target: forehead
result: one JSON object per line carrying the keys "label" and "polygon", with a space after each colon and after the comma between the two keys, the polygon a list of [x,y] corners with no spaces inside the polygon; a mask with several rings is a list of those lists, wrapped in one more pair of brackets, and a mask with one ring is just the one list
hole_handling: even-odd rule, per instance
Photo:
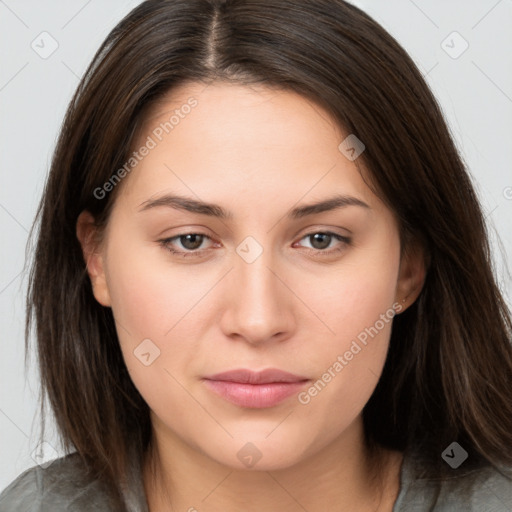
{"label": "forehead", "polygon": [[309,194],[312,198],[334,192],[359,196],[364,202],[377,200],[360,175],[358,167],[337,148],[347,135],[324,109],[310,100],[294,92],[261,86],[250,86],[222,83],[187,83],[169,92],[147,110],[134,144],[135,151],[151,139],[152,148],[129,175],[128,195],[139,203],[160,192],[182,192],[219,203],[226,201],[232,203],[251,196],[259,198],[259,207],[269,206],[269,202],[285,198],[287,207]]}
{"label": "forehead", "polygon": [[226,146],[230,141],[237,142],[236,136],[250,134],[252,139],[245,139],[244,149],[248,149],[249,143],[255,144],[262,140],[267,146],[272,139],[276,143],[286,143],[292,149],[307,142],[308,147],[322,139],[324,144],[335,143],[343,134],[336,122],[322,107],[307,98],[292,91],[261,85],[246,85],[224,82],[215,82],[209,85],[196,82],[188,82],[173,89],[150,105],[144,114],[139,136],[150,133],[162,123],[171,122],[169,127],[173,133],[184,132],[187,124],[192,124],[197,135],[208,135],[208,140],[212,140],[215,134]]}

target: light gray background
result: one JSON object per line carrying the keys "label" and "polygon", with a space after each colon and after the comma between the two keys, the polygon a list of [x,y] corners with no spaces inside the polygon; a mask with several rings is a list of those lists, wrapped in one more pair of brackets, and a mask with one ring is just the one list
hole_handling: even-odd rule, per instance
{"label": "light gray background", "polygon": [[[27,237],[43,187],[51,156],[65,110],[78,81],[100,44],[118,21],[137,4],[139,0],[59,0],[0,0],[0,159],[0,229],[1,239],[0,262],[0,327],[2,335],[0,358],[0,490],[27,468],[60,455],[56,434],[49,435],[41,457],[35,452],[39,435],[38,396],[38,375],[34,356],[26,376],[23,363],[24,351],[23,335],[26,276],[23,272]],[[500,284],[511,305],[512,283],[504,265],[512,260],[512,169],[512,0],[352,0],[394,35],[410,54],[426,77],[442,107],[456,142],[473,177],[492,231],[496,231],[504,245],[501,251],[493,234],[494,254]],[[51,50],[52,38],[59,44],[56,51],[44,59],[32,48],[32,44],[42,52]],[[401,141],[389,141],[399,151]],[[467,50],[455,59],[465,45],[469,44]],[[39,35],[46,30],[51,36]]]}

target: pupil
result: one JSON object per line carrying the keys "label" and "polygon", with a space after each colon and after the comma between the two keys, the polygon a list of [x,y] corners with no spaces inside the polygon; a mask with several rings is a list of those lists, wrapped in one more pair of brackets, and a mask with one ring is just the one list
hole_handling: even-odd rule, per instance
{"label": "pupil", "polygon": [[[313,235],[313,240],[318,242],[319,238],[317,237],[320,237],[320,247],[315,247],[315,243],[311,244],[316,248],[319,249],[323,249],[329,246],[330,240],[331,235],[319,233]],[[322,243],[322,237],[323,238],[323,242],[325,243]]]}
{"label": "pupil", "polygon": [[[203,235],[193,234],[188,234],[190,235],[185,235],[181,237],[181,241],[184,247],[191,250],[197,249],[201,244],[201,236]],[[194,244],[194,239],[198,238],[199,242],[200,243],[197,243],[197,239]],[[191,237],[192,238],[192,242],[193,243],[189,244],[190,240]],[[185,239],[185,242],[183,242],[183,239]]]}

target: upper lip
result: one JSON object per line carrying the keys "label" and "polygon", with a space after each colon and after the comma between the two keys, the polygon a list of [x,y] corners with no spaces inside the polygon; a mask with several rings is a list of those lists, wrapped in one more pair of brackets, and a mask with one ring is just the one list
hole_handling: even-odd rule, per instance
{"label": "upper lip", "polygon": [[225,381],[252,384],[263,384],[283,382],[285,383],[298,382],[309,380],[307,377],[299,376],[282,370],[270,368],[260,371],[256,371],[245,369],[237,369],[228,371],[205,377],[206,379],[211,380]]}

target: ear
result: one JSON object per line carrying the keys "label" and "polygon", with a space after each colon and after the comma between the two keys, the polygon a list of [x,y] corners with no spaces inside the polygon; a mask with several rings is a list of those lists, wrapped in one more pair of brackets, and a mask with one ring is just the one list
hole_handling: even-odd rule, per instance
{"label": "ear", "polygon": [[81,246],[88,274],[90,278],[95,298],[102,305],[107,307],[111,305],[110,297],[105,274],[105,262],[101,244],[98,243],[98,229],[95,223],[94,218],[90,212],[85,210],[79,215],[76,226],[76,234]]}
{"label": "ear", "polygon": [[423,287],[429,262],[424,246],[417,240],[408,243],[404,249],[400,263],[396,291],[396,302],[402,307],[398,312],[402,312],[415,302]]}

